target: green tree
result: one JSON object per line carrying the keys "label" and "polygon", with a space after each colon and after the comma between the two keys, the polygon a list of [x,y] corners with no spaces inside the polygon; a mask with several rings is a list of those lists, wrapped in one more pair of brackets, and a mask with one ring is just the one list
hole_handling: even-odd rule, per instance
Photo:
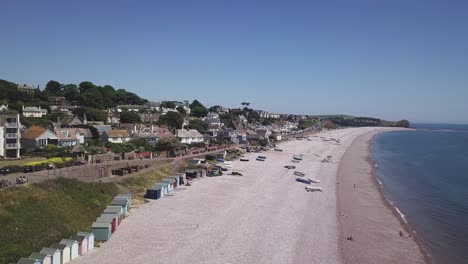
{"label": "green tree", "polygon": [[207,123],[200,119],[192,119],[194,120],[190,120],[189,124],[189,128],[191,129],[195,129],[200,132],[204,132],[208,130],[208,126],[209,127]]}
{"label": "green tree", "polygon": [[155,148],[159,151],[164,151],[173,152],[181,148],[181,144],[179,140],[175,138],[161,138],[156,144]]}
{"label": "green tree", "polygon": [[186,109],[185,111],[184,107],[180,106],[175,109],[182,115],[185,116],[187,115]]}
{"label": "green tree", "polygon": [[161,103],[161,107],[165,108],[169,108],[174,109],[176,108],[176,104],[172,101],[162,101]]}
{"label": "green tree", "polygon": [[99,89],[95,88],[97,87],[87,90],[83,93],[81,93],[80,100],[80,101],[83,106],[95,108],[100,109],[105,109],[103,102],[104,102],[103,97],[99,90]]}
{"label": "green tree", "polygon": [[131,111],[124,111],[120,113],[120,122],[123,123],[141,123],[141,118],[138,114],[138,113]]}
{"label": "green tree", "polygon": [[191,109],[191,115],[199,118],[204,117],[208,114],[208,110],[203,106],[197,106]]}
{"label": "green tree", "polygon": [[59,82],[52,80],[47,83],[45,88],[44,90],[49,92],[52,95],[61,95],[62,93],[62,86]]}
{"label": "green tree", "polygon": [[176,129],[181,129],[183,124],[184,120],[183,116],[179,113],[177,112],[171,112],[173,111],[169,112],[165,115],[161,116],[158,122],[161,125],[166,125],[171,128]]}
{"label": "green tree", "polygon": [[84,93],[92,89],[96,88],[96,85],[91,82],[87,81],[86,81],[79,83],[79,89],[80,93]]}
{"label": "green tree", "polygon": [[90,107],[82,107],[76,111],[76,114],[81,117],[83,117],[86,112],[87,119],[90,121],[98,121],[107,122],[108,115],[107,112],[106,112],[102,110]]}
{"label": "green tree", "polygon": [[201,104],[198,100],[194,100],[190,105],[190,107],[189,105],[190,109],[194,109],[196,107],[201,107],[205,108],[203,104]]}
{"label": "green tree", "polygon": [[80,93],[77,86],[74,84],[68,84],[63,86],[63,94],[68,101],[75,101],[79,100]]}

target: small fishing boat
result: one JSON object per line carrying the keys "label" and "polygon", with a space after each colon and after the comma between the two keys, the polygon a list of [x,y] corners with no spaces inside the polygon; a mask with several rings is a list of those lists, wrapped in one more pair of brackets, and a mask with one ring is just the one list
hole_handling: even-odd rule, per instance
{"label": "small fishing boat", "polygon": [[298,163],[300,163],[300,160],[296,160],[294,159],[292,160],[291,161],[291,162]]}
{"label": "small fishing boat", "polygon": [[257,161],[265,161],[265,159],[260,158],[256,158]]}
{"label": "small fishing boat", "polygon": [[291,165],[288,165],[284,166],[284,168],[290,169],[294,169],[297,167],[292,165]]}
{"label": "small fishing boat", "polygon": [[309,184],[312,182],[308,179],[298,178],[296,178],[296,181],[303,183]]}
{"label": "small fishing boat", "polygon": [[308,178],[310,182],[315,183],[320,183],[320,180],[311,178]]}
{"label": "small fishing boat", "polygon": [[279,148],[276,148],[273,150],[277,151],[282,152],[283,150]]}
{"label": "small fishing boat", "polygon": [[322,187],[309,186],[305,186],[305,190],[308,192],[312,191],[312,192],[316,191],[320,191],[320,192],[322,191]]}
{"label": "small fishing boat", "polygon": [[266,156],[258,156],[258,158],[263,159],[265,160],[266,158]]}
{"label": "small fishing boat", "polygon": [[296,171],[295,170],[294,175],[301,177],[304,177],[305,175],[306,174],[298,171]]}
{"label": "small fishing boat", "polygon": [[249,160],[250,159],[241,158],[240,161],[244,162],[248,162]]}

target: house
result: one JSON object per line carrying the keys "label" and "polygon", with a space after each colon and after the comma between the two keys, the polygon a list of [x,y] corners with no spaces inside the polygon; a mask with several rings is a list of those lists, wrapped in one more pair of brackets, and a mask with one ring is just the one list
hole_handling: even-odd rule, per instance
{"label": "house", "polygon": [[239,144],[239,142],[238,135],[239,135],[238,131],[233,129],[234,128],[227,128],[223,130],[218,132],[218,139],[222,141],[229,141],[234,143],[235,144]]}
{"label": "house", "polygon": [[28,149],[33,149],[43,147],[49,144],[53,144],[58,145],[59,138],[56,134],[49,130],[38,126],[33,126],[22,133],[21,137],[21,144],[23,148]]}
{"label": "house", "polygon": [[119,124],[120,122],[120,113],[115,110],[111,109],[108,110],[108,114],[107,123],[110,124]]}
{"label": "house", "polygon": [[65,146],[72,147],[78,144],[84,144],[86,139],[88,139],[92,138],[92,135],[90,130],[85,128],[56,128],[54,132],[57,136],[59,138],[58,143],[59,146]]}
{"label": "house", "polygon": [[15,111],[5,110],[0,111],[0,157],[7,158],[20,158],[21,140],[21,135],[20,130],[21,126],[19,113]]}
{"label": "house", "polygon": [[131,139],[130,135],[127,130],[114,130],[115,129],[105,132],[102,133],[101,138],[103,141],[107,141],[113,143],[126,143],[130,141]]}
{"label": "house", "polygon": [[40,91],[39,85],[35,86],[36,85],[22,84],[18,84],[18,91],[25,93],[29,95],[33,95],[37,92],[41,92]]}
{"label": "house", "polygon": [[112,130],[112,129],[111,125],[93,125],[94,129],[95,127],[99,134],[100,135],[102,135],[103,132],[107,132],[111,130]]}
{"label": "house", "polygon": [[27,107],[23,106],[22,109],[22,113],[24,117],[29,117],[40,118],[46,116],[48,112],[47,109],[42,109],[41,106],[37,107],[35,106],[31,107]]}
{"label": "house", "polygon": [[222,124],[219,115],[220,114],[214,113],[208,113],[208,115],[203,119],[208,125],[208,130],[211,131],[218,131],[220,128],[221,130]]}
{"label": "house", "polygon": [[174,134],[168,129],[164,127],[159,127],[155,126],[153,127],[153,131],[156,135],[157,139],[158,142],[161,139],[166,139],[175,138]]}
{"label": "house", "polygon": [[149,107],[145,105],[118,105],[115,109],[116,112],[120,113],[126,110],[126,111],[135,112],[140,112],[145,111],[149,109]]}
{"label": "house", "polygon": [[270,135],[272,134],[271,130],[266,127],[258,127],[260,128],[256,128],[255,132],[259,135],[260,139],[266,139],[268,140]]}
{"label": "house", "polygon": [[194,129],[187,130],[183,129],[179,129],[178,131],[177,129],[177,137],[183,144],[187,144],[202,143],[204,139],[204,136]]}
{"label": "house", "polygon": [[49,96],[48,98],[48,102],[52,104],[63,105],[67,103],[65,102],[67,102],[65,97],[63,96]]}
{"label": "house", "polygon": [[87,124],[87,122],[86,115],[84,115],[83,119],[80,119],[78,116],[74,115],[66,115],[56,123],[54,123],[54,127],[67,127],[79,125]]}
{"label": "house", "polygon": [[140,125],[134,125],[133,133],[133,137],[144,140],[149,144],[154,146],[157,142],[158,141],[158,137],[156,133],[154,133],[154,126],[145,126],[142,124],[138,124]]}
{"label": "house", "polygon": [[158,113],[138,113],[138,114],[140,117],[142,122],[145,123],[154,123],[158,121],[160,117],[160,114]]}
{"label": "house", "polygon": [[248,142],[256,142],[260,140],[260,137],[255,131],[251,130],[247,130],[246,133],[246,138]]}

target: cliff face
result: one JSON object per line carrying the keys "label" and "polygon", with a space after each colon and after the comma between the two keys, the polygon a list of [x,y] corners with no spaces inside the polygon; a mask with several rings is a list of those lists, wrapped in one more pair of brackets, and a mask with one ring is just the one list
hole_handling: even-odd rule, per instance
{"label": "cliff face", "polygon": [[402,120],[395,122],[391,121],[387,121],[375,118],[369,117],[356,117],[346,118],[339,116],[331,117],[324,118],[320,121],[326,121],[331,122],[337,126],[348,127],[366,127],[370,126],[389,127],[402,127],[407,128],[411,125],[408,120]]}

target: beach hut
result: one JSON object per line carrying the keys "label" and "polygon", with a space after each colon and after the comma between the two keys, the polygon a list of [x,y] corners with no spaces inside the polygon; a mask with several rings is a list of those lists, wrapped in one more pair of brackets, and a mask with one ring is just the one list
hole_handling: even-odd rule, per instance
{"label": "beach hut", "polygon": [[61,263],[64,264],[70,261],[70,257],[71,255],[70,250],[71,252],[71,248],[70,246],[56,243],[57,244],[53,244],[50,248],[59,250],[61,253]]}
{"label": "beach hut", "polygon": [[175,175],[179,176],[179,179],[180,185],[184,185],[185,183],[185,175],[186,177],[185,173],[176,173]]}
{"label": "beach hut", "polygon": [[128,200],[125,198],[120,198],[122,199],[116,198],[115,197],[111,203],[112,206],[121,206],[123,211],[124,216],[127,216],[128,214]]}
{"label": "beach hut", "polygon": [[29,259],[32,259],[38,261],[43,264],[51,264],[52,262],[51,256],[47,255],[48,254],[44,254],[33,252],[29,257]]}
{"label": "beach hut", "polygon": [[58,243],[60,244],[69,245],[71,250],[70,251],[70,260],[73,260],[79,256],[78,252],[79,248],[78,242],[75,240],[67,239],[63,239]]}
{"label": "beach hut", "polygon": [[119,218],[118,225],[122,222],[124,216],[122,210],[123,210],[121,206],[108,206],[104,209],[103,213],[118,213]]}
{"label": "beach hut", "polygon": [[57,249],[49,248],[44,248],[39,252],[42,254],[46,254],[51,257],[51,263],[54,264],[61,264],[61,251]]}
{"label": "beach hut", "polygon": [[132,195],[130,194],[119,194],[115,197],[123,197],[127,198],[129,202],[129,206],[131,205],[132,201]]}
{"label": "beach hut", "polygon": [[153,199],[156,200],[161,198],[162,196],[161,197],[162,188],[164,188],[160,185],[156,185],[152,187],[151,188],[146,190],[146,193],[145,198],[149,199]]}
{"label": "beach hut", "polygon": [[22,258],[16,263],[19,264],[41,264],[41,262],[37,260],[33,259],[26,258]]}
{"label": "beach hut", "polygon": [[101,214],[101,216],[96,219],[95,222],[100,223],[107,223],[111,224],[111,233],[114,233],[117,229],[117,225],[114,216],[111,215]]}
{"label": "beach hut", "polygon": [[178,187],[182,185],[181,179],[180,175],[170,175],[172,176],[168,176],[168,178],[175,179],[176,183],[176,187]]}
{"label": "beach hut", "polygon": [[111,212],[107,211],[108,212],[104,212],[100,215],[102,216],[107,215],[105,216],[110,216],[114,218],[117,226],[121,225],[120,224],[119,213],[114,211],[115,212]]}
{"label": "beach hut", "polygon": [[164,197],[169,191],[169,183],[165,182],[159,182],[155,184],[154,183],[153,187],[160,186],[161,186],[162,190],[161,188],[161,197]]}
{"label": "beach hut", "polygon": [[197,177],[197,171],[195,170],[187,170],[185,171],[186,179],[193,179]]}
{"label": "beach hut", "polygon": [[[90,251],[94,249],[94,237],[93,233],[83,232],[78,232],[77,235],[81,236],[85,236],[87,239],[88,244],[87,247],[87,251]],[[118,216],[116,216],[117,218],[118,220]]]}
{"label": "beach hut", "polygon": [[169,184],[168,189],[169,193],[170,192],[173,190],[174,186],[174,179],[170,179],[164,178],[166,179],[162,179],[160,182],[164,183],[165,182]]}
{"label": "beach hut", "polygon": [[96,241],[106,241],[110,239],[111,237],[111,231],[112,229],[111,224],[107,223],[102,223],[94,222],[92,225],[92,232],[94,235],[95,242]]}
{"label": "beach hut", "polygon": [[85,254],[87,252],[88,244],[87,238],[84,236],[75,235],[70,238],[72,240],[76,240],[78,243],[78,254],[81,256]]}

